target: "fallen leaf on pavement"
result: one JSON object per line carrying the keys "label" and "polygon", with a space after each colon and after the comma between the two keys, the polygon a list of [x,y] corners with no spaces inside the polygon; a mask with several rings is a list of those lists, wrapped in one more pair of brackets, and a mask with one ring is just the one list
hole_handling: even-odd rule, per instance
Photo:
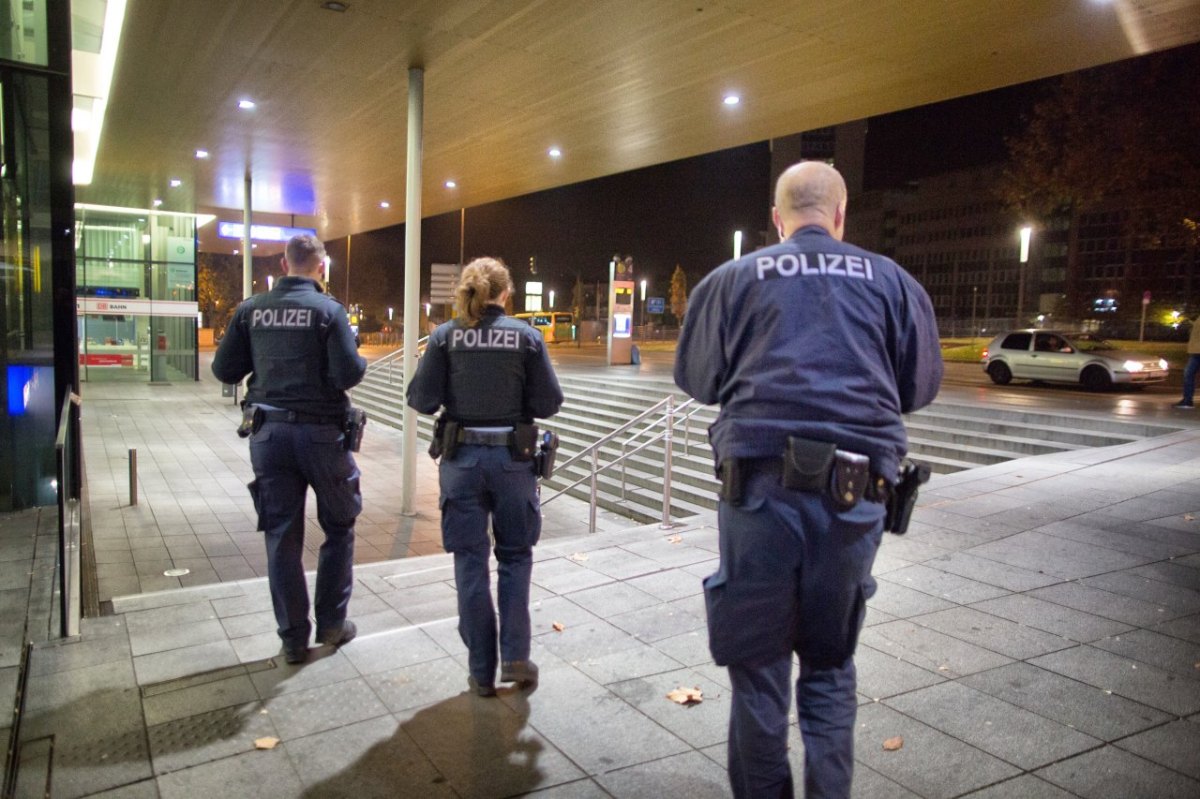
{"label": "fallen leaf on pavement", "polygon": [[1194,514],[1189,513],[1184,515],[1184,519],[1188,521],[1192,521],[1196,519],[1195,518]]}
{"label": "fallen leaf on pavement", "polygon": [[552,623],[552,628],[558,632],[562,632],[565,628],[565,624],[556,621]]}
{"label": "fallen leaf on pavement", "polygon": [[903,744],[903,740],[902,736],[896,736],[886,739],[883,743],[883,749],[886,751],[896,751],[902,748]]}
{"label": "fallen leaf on pavement", "polygon": [[578,562],[584,562],[588,560],[588,556],[585,554],[579,553],[575,553],[571,555],[570,554],[569,559]]}
{"label": "fallen leaf on pavement", "polygon": [[687,706],[701,703],[703,697],[702,692],[698,687],[690,688],[680,687],[670,692],[666,695],[668,699],[679,704]]}
{"label": "fallen leaf on pavement", "polygon": [[677,544],[682,542],[682,535],[674,535],[667,538],[668,542],[673,544]]}
{"label": "fallen leaf on pavement", "polygon": [[270,750],[275,748],[281,740],[276,737],[269,736],[256,739],[254,743],[256,748],[262,750]]}

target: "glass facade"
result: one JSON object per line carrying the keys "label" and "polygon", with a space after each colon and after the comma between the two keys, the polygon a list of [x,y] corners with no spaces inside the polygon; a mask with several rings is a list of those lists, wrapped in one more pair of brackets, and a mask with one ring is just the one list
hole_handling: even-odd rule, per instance
{"label": "glass facade", "polygon": [[0,512],[57,502],[55,447],[57,413],[64,393],[74,385],[73,356],[63,356],[74,349],[74,341],[63,322],[68,318],[64,303],[72,292],[68,238],[73,189],[70,184],[70,103],[68,22],[65,4],[50,4],[42,0],[0,1],[0,10],[8,27],[0,39],[0,334],[0,394],[6,399],[0,407]]}
{"label": "glass facade", "polygon": [[77,207],[76,234],[76,281],[80,377],[82,381],[129,380],[163,382],[197,379],[196,216],[147,210]]}

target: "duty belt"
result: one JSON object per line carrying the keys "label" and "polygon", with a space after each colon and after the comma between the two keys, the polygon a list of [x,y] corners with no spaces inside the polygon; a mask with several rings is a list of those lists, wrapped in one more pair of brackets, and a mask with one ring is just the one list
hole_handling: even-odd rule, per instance
{"label": "duty belt", "polygon": [[458,440],[460,444],[494,446],[508,446],[512,439],[512,431],[481,431],[468,428],[461,428],[458,435]]}
{"label": "duty belt", "polygon": [[267,410],[259,407],[258,411],[262,416],[264,422],[280,422],[314,424],[329,424],[342,425],[342,416],[324,416],[287,410]]}
{"label": "duty belt", "polygon": [[[774,475],[777,479],[782,477],[784,466],[782,457],[748,458],[730,458],[723,462],[718,476],[724,483],[728,469],[738,471],[747,476],[751,473]],[[877,473],[871,472],[862,496],[866,501],[884,503],[888,501],[891,491],[891,485],[886,479]]]}

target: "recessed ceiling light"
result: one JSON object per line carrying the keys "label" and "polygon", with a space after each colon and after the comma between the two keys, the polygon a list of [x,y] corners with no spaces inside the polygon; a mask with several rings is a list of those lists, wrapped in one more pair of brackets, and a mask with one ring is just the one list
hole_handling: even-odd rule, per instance
{"label": "recessed ceiling light", "polygon": [[254,109],[256,106],[255,102],[249,99],[243,99],[239,101],[238,106],[240,108],[246,110]]}
{"label": "recessed ceiling light", "polygon": [[386,201],[381,201],[379,204],[381,208],[385,209],[390,208],[390,202]]}
{"label": "recessed ceiling light", "polygon": [[734,106],[740,104],[740,96],[736,94],[727,94],[723,99],[724,104],[728,106]]}
{"label": "recessed ceiling light", "polygon": [[234,249],[232,254],[236,255],[240,254],[240,251],[238,249]]}
{"label": "recessed ceiling light", "polygon": [[179,179],[172,178],[174,179],[170,179],[169,184],[171,188],[176,188],[182,186],[182,181]]}
{"label": "recessed ceiling light", "polygon": [[452,180],[446,180],[444,186],[449,189],[452,189],[457,187],[456,181]]}
{"label": "recessed ceiling light", "polygon": [[197,149],[195,152],[195,157],[198,159],[207,159],[209,156],[209,151],[202,149]]}
{"label": "recessed ceiling light", "polygon": [[158,207],[159,207],[163,204],[163,200],[158,198],[157,198],[153,200],[153,206],[157,208]]}
{"label": "recessed ceiling light", "polygon": [[548,153],[551,158],[557,158],[561,157],[562,153],[561,149],[557,147],[553,147],[549,149]]}
{"label": "recessed ceiling light", "polygon": [[320,7],[323,9],[339,13],[343,13],[348,10],[348,4],[334,0],[327,0],[326,2],[322,2]]}

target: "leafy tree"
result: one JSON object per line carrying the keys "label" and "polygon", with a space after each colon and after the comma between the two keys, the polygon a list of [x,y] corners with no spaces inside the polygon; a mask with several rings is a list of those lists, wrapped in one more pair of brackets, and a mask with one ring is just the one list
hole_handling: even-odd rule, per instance
{"label": "leafy tree", "polygon": [[[1200,82],[1195,77],[1200,66],[1200,47],[1181,48],[1060,77],[1032,110],[1023,132],[1006,140],[1010,161],[998,188],[1002,200],[1031,222],[1045,221],[1055,216],[1069,216],[1071,230],[1077,230],[1079,213],[1091,210],[1118,210],[1123,250],[1181,249],[1193,268],[1200,239],[1197,222],[1200,218]],[[1077,315],[1086,310],[1078,262],[1078,248],[1069,246],[1067,262],[1069,313]],[[1121,316],[1140,314],[1140,305],[1122,302]]]}
{"label": "leafy tree", "polygon": [[227,257],[211,253],[200,253],[197,258],[197,300],[198,306],[209,326],[216,331],[223,331],[233,311],[241,300],[242,278],[240,261],[234,262]]}
{"label": "leafy tree", "polygon": [[584,303],[584,286],[580,275],[577,272],[577,278],[572,293],[571,308],[577,323],[583,319]]}
{"label": "leafy tree", "polygon": [[681,266],[677,264],[671,278],[670,287],[670,308],[677,321],[682,322],[687,309],[688,290],[686,273],[682,270]]}
{"label": "leafy tree", "polygon": [[1084,210],[1102,203],[1116,202],[1125,208],[1125,233],[1153,246],[1167,240],[1195,242],[1200,211],[1200,81],[1196,77],[1200,62],[1200,48],[1186,47],[1063,76],[1033,109],[1023,132],[1006,140],[1011,161],[1000,186],[1001,195],[1010,206],[1032,217],[1044,219],[1055,213]]}

